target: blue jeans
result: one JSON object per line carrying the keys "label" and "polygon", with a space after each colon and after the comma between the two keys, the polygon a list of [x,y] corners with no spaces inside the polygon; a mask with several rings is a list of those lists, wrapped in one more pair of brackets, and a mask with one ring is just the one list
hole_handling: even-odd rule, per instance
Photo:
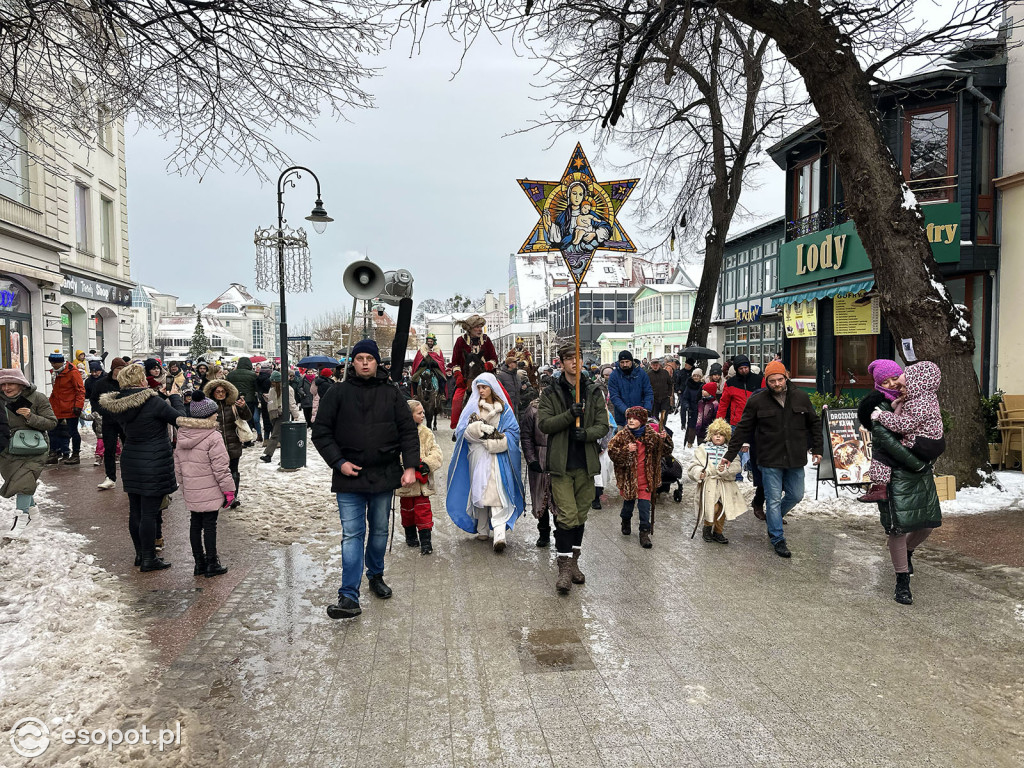
{"label": "blue jeans", "polygon": [[[389,528],[389,514],[393,493],[389,491],[381,493],[336,493],[342,528],[342,585],[339,591],[339,597],[346,597],[358,602],[364,562],[364,540],[366,572],[368,577],[382,575]],[[369,524],[369,537],[367,537],[367,524]]]}
{"label": "blue jeans", "polygon": [[649,531],[651,527],[651,500],[641,499],[639,500],[623,500],[623,505],[619,515],[624,521],[628,521],[632,519],[634,507],[637,506],[639,510],[640,531]]}
{"label": "blue jeans", "polygon": [[250,421],[250,424],[256,435],[257,440],[262,441],[263,439],[263,432],[261,424],[261,410],[257,404],[253,404],[252,409],[252,417]]}
{"label": "blue jeans", "polygon": [[804,492],[804,468],[776,468],[760,466],[765,494],[765,511],[767,528],[772,545],[784,540],[783,517],[802,500]]}

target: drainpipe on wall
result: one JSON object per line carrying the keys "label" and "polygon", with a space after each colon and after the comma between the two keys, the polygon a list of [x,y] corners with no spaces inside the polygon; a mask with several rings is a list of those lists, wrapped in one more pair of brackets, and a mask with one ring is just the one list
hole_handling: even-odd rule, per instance
{"label": "drainpipe on wall", "polygon": [[974,86],[974,76],[973,74],[968,77],[965,89],[978,100],[986,106],[982,116],[986,119],[996,124],[1002,124],[1002,117],[992,112],[993,102],[978,89]]}

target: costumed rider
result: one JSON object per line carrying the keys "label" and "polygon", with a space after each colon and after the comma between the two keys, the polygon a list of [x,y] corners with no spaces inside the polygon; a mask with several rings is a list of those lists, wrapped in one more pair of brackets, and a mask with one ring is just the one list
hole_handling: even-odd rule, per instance
{"label": "costumed rider", "polygon": [[482,316],[475,314],[460,322],[465,332],[456,340],[452,354],[452,372],[455,377],[456,388],[452,402],[451,425],[453,431],[457,427],[466,396],[467,387],[472,381],[471,377],[477,372],[469,370],[470,356],[478,356],[483,366],[483,370],[492,373],[496,370],[498,362],[496,351],[490,337],[483,332],[486,322]]}
{"label": "costumed rider", "polygon": [[415,356],[411,370],[411,374],[414,384],[420,367],[425,363],[432,368],[436,365],[438,371],[437,378],[443,381],[446,364],[443,352],[437,346],[436,335],[431,332],[426,335],[424,343],[420,346]]}
{"label": "costumed rider", "polygon": [[545,470],[551,474],[551,493],[555,508],[555,538],[558,573],[556,588],[560,594],[568,594],[573,584],[585,584],[585,577],[579,567],[585,525],[595,494],[594,475],[601,473],[598,442],[609,430],[605,399],[600,389],[584,377],[580,379],[580,397],[577,403],[575,387],[579,363],[574,346],[564,346],[559,351],[563,374],[541,394],[538,410],[539,429],[549,436]]}
{"label": "costumed rider", "polygon": [[530,383],[535,389],[538,388],[537,373],[537,368],[534,362],[531,352],[525,346],[525,340],[521,337],[516,337],[515,341],[515,345],[509,352],[507,357],[514,359],[518,367],[523,368],[526,372],[529,379]]}
{"label": "costumed rider", "polygon": [[458,527],[482,540],[489,539],[489,530],[493,529],[493,550],[500,553],[505,549],[506,530],[511,530],[524,509],[525,495],[521,477],[521,458],[519,426],[507,396],[493,374],[483,372],[473,383],[472,392],[462,411],[455,432],[456,446],[449,466],[446,508],[451,519]]}

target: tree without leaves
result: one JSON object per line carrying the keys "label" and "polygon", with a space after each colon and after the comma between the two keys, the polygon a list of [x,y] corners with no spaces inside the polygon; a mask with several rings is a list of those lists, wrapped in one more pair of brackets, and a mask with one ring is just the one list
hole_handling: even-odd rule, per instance
{"label": "tree without leaves", "polygon": [[[285,165],[287,159],[273,143],[272,130],[279,127],[306,136],[307,126],[327,108],[337,115],[347,108],[371,106],[371,99],[359,84],[373,73],[359,60],[380,50],[382,22],[373,16],[369,3],[301,0],[99,0],[84,4],[58,0],[51,3],[15,0],[0,8],[0,114],[18,113],[28,135],[52,151],[63,152],[63,142],[53,140],[52,131],[88,146],[96,142],[100,122],[134,115],[142,125],[152,126],[177,143],[167,162],[174,171],[204,173],[225,161],[262,175],[262,164]],[[4,153],[21,150],[5,136]],[[47,162],[44,152],[35,160]]]}
{"label": "tree without leaves", "polygon": [[[943,372],[940,400],[953,421],[939,466],[967,486],[979,483],[988,460],[978,381],[971,361],[975,343],[969,321],[952,301],[930,250],[920,205],[904,205],[912,197],[883,134],[871,86],[902,60],[915,56],[937,56],[963,44],[969,37],[992,32],[1002,21],[1003,0],[981,0],[973,5],[961,0],[947,17],[938,22],[933,8],[927,21],[916,19],[914,0],[884,0],[880,3],[846,0],[806,3],[795,0],[717,0],[711,5],[772,39],[799,75],[817,113],[846,194],[845,205],[870,258],[883,313],[896,338],[912,338],[918,358],[935,361]],[[507,29],[532,30],[543,17],[559,13],[558,0],[534,0],[525,5],[513,0],[455,0],[437,23],[471,41],[482,31]],[[694,4],[687,0],[661,0],[644,3],[644,15],[634,34],[642,41],[630,61],[624,58],[617,70],[627,73],[641,62],[652,42],[674,18],[688,13]],[[622,103],[629,101],[629,80],[613,83]],[[422,29],[426,19],[406,4],[408,20]]]}

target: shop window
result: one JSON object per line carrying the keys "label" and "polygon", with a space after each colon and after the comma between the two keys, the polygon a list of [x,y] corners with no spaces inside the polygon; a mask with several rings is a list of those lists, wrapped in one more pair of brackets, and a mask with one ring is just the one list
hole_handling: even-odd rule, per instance
{"label": "shop window", "polygon": [[32,338],[31,310],[29,296],[25,288],[18,283],[8,279],[0,279],[0,365],[4,368],[20,368],[30,382],[34,379],[31,362]]}
{"label": "shop window", "polygon": [[817,376],[817,337],[791,339],[791,357],[792,377],[796,378],[816,380]]}
{"label": "shop window", "polygon": [[775,323],[773,322],[763,323],[762,327],[763,339],[766,341],[772,341],[776,339],[775,328]]}
{"label": "shop window", "polygon": [[746,342],[748,338],[748,330],[747,326],[736,326],[736,338],[737,342]]}
{"label": "shop window", "polygon": [[953,104],[939,108],[931,107],[906,112],[904,120],[903,172],[918,200],[924,202],[955,200],[956,184],[953,120]]}
{"label": "shop window", "polygon": [[983,369],[988,364],[986,356],[988,341],[984,333],[984,321],[986,308],[987,296],[985,285],[985,274],[976,274],[947,280],[946,285],[954,304],[958,304],[966,308],[968,319],[970,323],[975,342],[975,348],[972,360],[975,371],[981,382]]}
{"label": "shop window", "polygon": [[804,218],[817,212],[820,206],[820,191],[822,155],[805,162],[793,168],[793,178],[794,182],[792,219],[796,220]]}
{"label": "shop window", "polygon": [[75,183],[75,211],[76,245],[77,250],[84,253],[90,253],[89,221],[90,211],[89,196],[90,192],[89,187],[79,183]]}
{"label": "shop window", "polygon": [[758,325],[750,325],[748,331],[748,337],[751,342],[760,340],[761,336],[761,327]]}
{"label": "shop window", "polygon": [[[7,147],[0,158],[0,195],[26,205],[30,202],[29,194],[30,190],[29,183],[27,140],[25,133],[21,126],[22,116],[9,106],[0,117],[0,134],[6,137]],[[18,147],[18,150],[11,151],[10,147]]]}
{"label": "shop window", "polygon": [[[836,372],[837,388],[847,389],[854,388],[873,388],[873,380],[868,371],[868,366],[876,358],[877,337],[873,335],[862,335],[858,336],[836,336]],[[850,378],[855,380],[852,384]]]}
{"label": "shop window", "polygon": [[975,239],[977,243],[990,244],[994,242],[994,227],[993,223],[994,209],[994,186],[993,182],[996,172],[996,151],[998,139],[998,126],[994,124],[983,124],[979,132],[978,182],[977,199],[977,213]]}

